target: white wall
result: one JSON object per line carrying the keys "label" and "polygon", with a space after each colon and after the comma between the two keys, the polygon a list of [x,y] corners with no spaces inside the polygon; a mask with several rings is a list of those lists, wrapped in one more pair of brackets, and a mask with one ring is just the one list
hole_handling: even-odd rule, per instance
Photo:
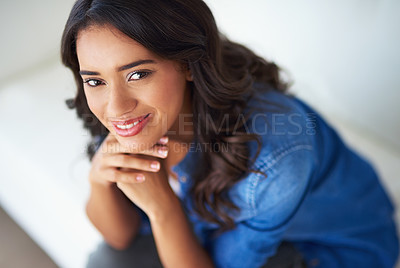
{"label": "white wall", "polygon": [[36,1],[18,0],[0,0],[0,81],[4,82],[13,79],[23,79],[24,76],[36,71],[48,62],[59,58],[59,46],[62,32],[70,10],[71,10],[74,0],[40,0]]}
{"label": "white wall", "polygon": [[293,90],[323,113],[333,114],[371,133],[365,135],[378,135],[388,148],[400,151],[400,31],[400,0],[360,0],[346,1],[286,0],[282,1],[276,0],[208,0],[222,31],[228,35],[231,39],[245,43],[267,58],[274,60],[288,71],[294,81]]}

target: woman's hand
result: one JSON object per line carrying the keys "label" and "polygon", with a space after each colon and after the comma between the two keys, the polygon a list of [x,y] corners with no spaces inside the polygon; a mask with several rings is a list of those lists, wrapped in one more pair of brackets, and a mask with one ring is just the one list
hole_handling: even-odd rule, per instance
{"label": "woman's hand", "polygon": [[162,210],[162,204],[168,204],[169,199],[176,197],[169,185],[167,171],[163,164],[163,159],[167,157],[168,151],[167,145],[168,141],[167,137],[161,138],[159,142],[149,150],[134,154],[130,153],[128,148],[122,147],[113,135],[109,134],[96,153],[92,160],[92,167],[89,176],[91,183],[107,185],[111,185],[115,183],[122,192],[148,215]]}

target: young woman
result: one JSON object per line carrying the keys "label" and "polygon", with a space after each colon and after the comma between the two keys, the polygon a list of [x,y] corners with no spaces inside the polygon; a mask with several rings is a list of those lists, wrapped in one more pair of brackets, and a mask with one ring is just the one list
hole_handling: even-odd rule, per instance
{"label": "young woman", "polygon": [[[209,9],[202,0],[77,0],[65,26],[62,41],[62,61],[75,75],[78,89],[76,97],[68,103],[78,114],[94,139],[89,149],[92,165],[90,174],[91,192],[87,205],[87,215],[110,246],[117,249],[102,265],[111,267],[150,267],[154,264],[166,267],[272,267],[306,267],[393,267],[398,253],[398,242],[393,217],[393,207],[371,166],[348,148],[319,115],[301,101],[287,94],[276,65],[261,58],[248,49],[221,36]],[[155,240],[155,249],[148,238]]]}

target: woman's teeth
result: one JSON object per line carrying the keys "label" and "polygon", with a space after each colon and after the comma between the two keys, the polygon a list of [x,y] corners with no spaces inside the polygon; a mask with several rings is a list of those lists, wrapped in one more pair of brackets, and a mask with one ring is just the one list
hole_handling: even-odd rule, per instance
{"label": "woman's teeth", "polygon": [[118,128],[123,129],[128,129],[132,128],[132,127],[137,125],[140,121],[141,120],[137,121],[128,125],[117,125]]}

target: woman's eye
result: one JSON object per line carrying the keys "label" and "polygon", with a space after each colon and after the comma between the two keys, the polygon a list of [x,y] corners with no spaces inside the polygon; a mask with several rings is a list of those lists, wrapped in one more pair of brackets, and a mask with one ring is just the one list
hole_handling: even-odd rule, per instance
{"label": "woman's eye", "polygon": [[91,87],[96,87],[103,84],[103,82],[99,80],[93,79],[87,79],[89,80],[85,80],[84,83],[88,84]]}
{"label": "woman's eye", "polygon": [[149,75],[150,72],[144,71],[136,71],[138,72],[134,72],[130,75],[129,80],[139,80]]}

